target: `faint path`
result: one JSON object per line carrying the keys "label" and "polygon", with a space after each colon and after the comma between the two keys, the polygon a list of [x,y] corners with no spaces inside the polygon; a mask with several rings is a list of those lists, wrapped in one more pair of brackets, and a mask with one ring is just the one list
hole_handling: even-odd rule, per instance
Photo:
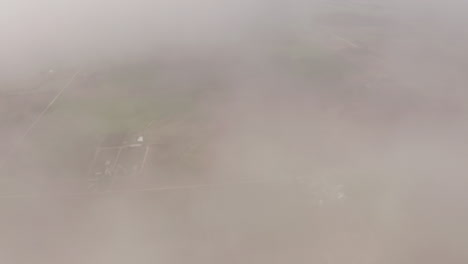
{"label": "faint path", "polygon": [[22,136],[20,139],[20,143],[25,139],[30,132],[41,120],[44,115],[49,111],[52,106],[60,97],[67,88],[73,83],[76,78],[76,77],[81,71],[81,69],[78,69],[73,75],[70,79],[59,91],[56,95],[49,103],[43,111],[39,114],[26,131]]}
{"label": "faint path", "polygon": [[294,179],[279,179],[257,178],[259,179],[244,180],[228,182],[208,183],[198,184],[182,185],[166,186],[142,188],[132,188],[121,190],[106,190],[94,192],[93,191],[79,192],[67,192],[45,193],[35,192],[37,193],[21,193],[0,195],[0,199],[11,199],[30,198],[53,197],[82,197],[104,195],[125,195],[130,194],[153,193],[172,191],[200,189],[214,188],[239,187],[247,185],[258,184],[276,183],[281,182],[288,184],[295,184]]}
{"label": "faint path", "polygon": [[[26,130],[19,138],[18,142],[16,142],[16,146],[17,146],[23,143],[25,139],[29,134],[37,125],[42,119],[43,117],[50,109],[61,96],[66,89],[73,83],[78,75],[81,71],[80,67],[73,75],[69,80],[58,92],[54,97],[39,115],[35,118],[31,124]],[[6,158],[0,162],[0,169],[1,171],[11,156],[12,152],[17,148],[13,147],[7,152]]]}

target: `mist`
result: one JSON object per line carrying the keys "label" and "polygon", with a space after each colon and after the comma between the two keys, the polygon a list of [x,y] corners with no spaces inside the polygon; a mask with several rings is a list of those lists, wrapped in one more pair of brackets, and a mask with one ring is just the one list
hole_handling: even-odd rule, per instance
{"label": "mist", "polygon": [[467,103],[467,2],[462,1],[262,0],[155,0],[72,0],[62,1],[0,0],[0,263],[260,263],[467,263],[467,226],[466,163]]}

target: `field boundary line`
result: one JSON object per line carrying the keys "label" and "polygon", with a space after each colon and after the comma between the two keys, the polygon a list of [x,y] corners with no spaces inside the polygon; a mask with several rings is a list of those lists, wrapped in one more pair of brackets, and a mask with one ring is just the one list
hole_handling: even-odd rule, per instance
{"label": "field boundary line", "polygon": [[[120,190],[110,190],[95,192],[82,192],[60,193],[30,193],[10,194],[0,195],[0,199],[36,198],[45,197],[82,197],[97,196],[119,194],[127,194],[150,193],[154,193],[170,191],[187,190],[200,189],[214,187],[221,187],[238,186],[254,184],[259,184],[278,181],[281,181],[281,179],[254,179],[250,180],[246,180],[234,182],[205,183],[186,185],[163,186],[159,187],[139,188]],[[291,181],[293,182],[293,180],[288,180],[288,182]]]}
{"label": "field boundary line", "polygon": [[47,113],[52,106],[60,97],[63,93],[75,80],[77,76],[81,71],[80,67],[73,75],[69,80],[59,91],[44,109],[35,119],[25,132],[20,139],[20,142],[26,138],[27,136],[41,120],[43,116]]}
{"label": "field boundary line", "polygon": [[37,125],[41,120],[43,116],[47,113],[52,106],[60,97],[63,93],[75,80],[78,75],[82,71],[81,66],[73,75],[68,81],[59,91],[43,110],[34,120],[24,133],[19,137],[17,142],[12,146],[8,152],[8,154],[5,159],[3,159],[0,163],[0,171],[4,167],[6,162],[7,162],[15,148],[19,145],[21,145],[29,134]]}

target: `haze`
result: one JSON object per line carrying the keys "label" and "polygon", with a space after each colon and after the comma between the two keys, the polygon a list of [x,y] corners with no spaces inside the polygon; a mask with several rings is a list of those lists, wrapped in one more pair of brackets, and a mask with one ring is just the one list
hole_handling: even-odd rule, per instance
{"label": "haze", "polygon": [[468,263],[467,245],[468,217],[466,165],[468,43],[468,1],[379,0],[217,0],[66,0],[0,0],[0,263],[79,264],[156,263],[190,264],[223,263],[411,264]]}

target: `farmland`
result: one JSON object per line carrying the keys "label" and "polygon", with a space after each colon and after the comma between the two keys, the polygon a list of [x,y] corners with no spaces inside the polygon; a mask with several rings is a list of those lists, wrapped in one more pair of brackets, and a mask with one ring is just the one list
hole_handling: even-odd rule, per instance
{"label": "farmland", "polygon": [[[22,263],[103,263],[413,263],[426,248],[420,244],[422,232],[428,235],[427,248],[446,250],[446,245],[435,238],[441,229],[430,220],[418,226],[420,215],[434,216],[419,207],[425,201],[419,193],[433,194],[437,182],[435,175],[464,168],[459,158],[466,152],[458,143],[466,129],[463,83],[463,75],[456,66],[445,75],[430,63],[449,56],[444,52],[427,47],[415,55],[414,43],[425,42],[429,35],[414,35],[415,26],[402,18],[399,9],[360,1],[321,1],[322,5],[296,20],[290,16],[286,28],[254,32],[247,42],[208,52],[176,52],[118,61],[107,61],[79,64],[67,68],[53,67],[15,84],[5,84],[0,91],[0,200],[2,216],[0,222],[0,259]],[[436,88],[448,79],[452,85],[442,92]],[[425,70],[433,75],[430,82],[420,77]],[[436,208],[444,208],[441,200],[434,202]],[[427,163],[438,164],[434,170],[428,169]],[[410,64],[408,54],[416,56]]]}

